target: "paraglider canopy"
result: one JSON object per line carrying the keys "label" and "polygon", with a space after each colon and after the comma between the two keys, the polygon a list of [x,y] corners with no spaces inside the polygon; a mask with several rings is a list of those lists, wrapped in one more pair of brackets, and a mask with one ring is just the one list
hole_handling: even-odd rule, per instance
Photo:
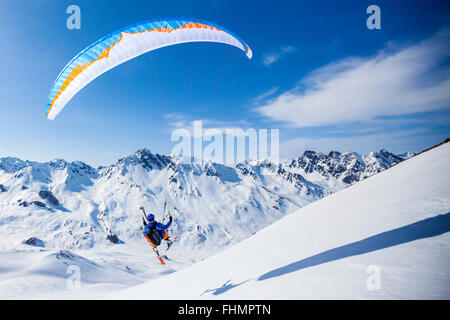
{"label": "paraglider canopy", "polygon": [[244,51],[247,57],[251,60],[252,52],[248,45],[238,37],[224,28],[215,24],[195,19],[181,18],[171,18],[145,21],[118,30],[100,39],[82,51],[69,62],[57,77],[49,94],[46,112],[47,118],[53,120],[76,93],[97,77],[120,64],[145,53],[156,49],[177,44],[191,42],[216,42],[234,46]]}

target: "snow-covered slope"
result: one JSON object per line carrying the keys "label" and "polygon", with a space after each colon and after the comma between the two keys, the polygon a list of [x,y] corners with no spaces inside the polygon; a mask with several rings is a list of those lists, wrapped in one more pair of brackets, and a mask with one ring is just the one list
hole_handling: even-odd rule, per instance
{"label": "snow-covered slope", "polygon": [[400,299],[450,299],[450,142],[414,157],[378,174],[307,206],[287,216],[240,243],[200,262],[176,272],[130,289],[117,292],[107,298],[134,299],[248,299],[348,299],[371,298]]}

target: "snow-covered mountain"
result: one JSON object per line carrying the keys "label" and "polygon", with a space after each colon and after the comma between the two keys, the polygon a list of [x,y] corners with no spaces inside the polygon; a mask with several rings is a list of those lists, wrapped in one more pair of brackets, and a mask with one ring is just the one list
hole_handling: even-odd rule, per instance
{"label": "snow-covered mountain", "polygon": [[141,149],[109,166],[95,169],[82,162],[69,162],[59,159],[46,163],[41,163],[11,158],[0,158],[0,232],[4,240],[0,245],[4,248],[10,248],[32,237],[39,239],[47,248],[86,249],[109,243],[106,236],[114,234],[120,242],[141,241],[141,214],[138,209],[142,205],[162,221],[164,215],[163,207],[165,200],[176,219],[171,231],[180,236],[180,245],[193,251],[197,257],[203,257],[219,248],[238,242],[293,211],[375,173],[380,172],[405,158],[383,150],[365,155],[331,152],[327,155],[310,151],[291,161],[277,164],[266,161],[245,162],[230,166],[209,162],[198,164],[186,163],[176,157],[151,153],[148,149]]}
{"label": "snow-covered mountain", "polygon": [[[117,291],[105,297],[116,299],[232,299],[236,300],[257,299],[265,300],[278,299],[450,299],[450,143],[446,143],[422,153],[387,170],[309,205],[285,217],[238,244],[200,262],[178,271],[129,289]],[[323,165],[323,174],[327,174],[329,168],[339,166],[340,162],[329,162],[322,155],[306,157],[315,165],[300,161],[300,168],[316,168]],[[356,163],[353,158],[350,163]]]}

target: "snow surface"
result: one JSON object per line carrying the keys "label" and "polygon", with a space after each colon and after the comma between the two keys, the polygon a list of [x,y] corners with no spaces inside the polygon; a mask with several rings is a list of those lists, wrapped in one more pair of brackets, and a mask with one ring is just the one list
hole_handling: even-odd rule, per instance
{"label": "snow surface", "polygon": [[[447,143],[398,164],[389,169],[315,202],[281,219],[247,239],[215,255],[178,271],[134,287],[117,291],[104,297],[112,299],[450,299],[450,207],[450,144]],[[379,273],[379,282],[373,280]]]}

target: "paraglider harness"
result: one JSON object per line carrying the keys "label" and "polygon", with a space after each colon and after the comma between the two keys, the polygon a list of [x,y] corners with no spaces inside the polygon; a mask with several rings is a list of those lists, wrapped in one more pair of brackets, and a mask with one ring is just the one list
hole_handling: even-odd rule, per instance
{"label": "paraglider harness", "polygon": [[[149,227],[148,233],[144,234],[148,241],[149,239],[150,244],[156,247],[160,245],[162,241],[164,236],[162,235],[156,227],[157,226],[157,222],[155,221],[153,227]],[[143,207],[139,208],[144,212],[143,221],[144,226],[149,226],[147,225],[151,222],[147,220],[147,219],[145,215],[145,211]],[[169,210],[169,214],[171,220],[172,218]]]}
{"label": "paraglider harness", "polygon": [[[151,227],[146,235],[153,245],[158,246],[161,244],[162,238],[161,234],[160,233],[156,228],[157,223],[155,221],[154,227]],[[145,220],[144,223],[145,225]]]}

